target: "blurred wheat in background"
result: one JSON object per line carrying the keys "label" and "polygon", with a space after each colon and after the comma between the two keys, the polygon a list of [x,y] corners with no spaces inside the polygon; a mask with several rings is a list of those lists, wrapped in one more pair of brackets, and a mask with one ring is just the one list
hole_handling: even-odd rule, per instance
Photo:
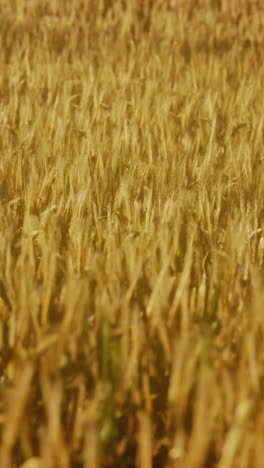
{"label": "blurred wheat in background", "polygon": [[264,110],[264,14],[263,3],[251,0],[136,0],[12,0],[0,0],[0,468],[264,468],[264,173],[263,168]]}

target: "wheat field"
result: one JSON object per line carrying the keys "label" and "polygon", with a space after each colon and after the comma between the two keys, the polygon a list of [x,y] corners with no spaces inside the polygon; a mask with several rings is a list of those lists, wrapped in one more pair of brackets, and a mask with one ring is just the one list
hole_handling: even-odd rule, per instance
{"label": "wheat field", "polygon": [[261,1],[245,0],[13,0],[0,0],[0,468],[264,468],[264,93],[264,8]]}

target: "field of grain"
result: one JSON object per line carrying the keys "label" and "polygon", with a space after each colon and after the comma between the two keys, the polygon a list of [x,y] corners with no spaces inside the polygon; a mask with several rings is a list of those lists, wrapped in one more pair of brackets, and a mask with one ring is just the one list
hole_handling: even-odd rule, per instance
{"label": "field of grain", "polygon": [[264,468],[264,91],[264,7],[262,1],[244,0],[13,0],[0,0],[0,468]]}

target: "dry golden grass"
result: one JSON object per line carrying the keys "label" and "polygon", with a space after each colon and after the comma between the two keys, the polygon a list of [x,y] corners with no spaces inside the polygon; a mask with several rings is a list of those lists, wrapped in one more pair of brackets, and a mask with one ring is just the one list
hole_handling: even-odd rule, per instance
{"label": "dry golden grass", "polygon": [[264,13],[261,1],[223,0],[182,1],[178,0],[63,0],[0,0],[0,415],[0,468],[97,468],[114,467],[163,468],[264,468],[264,173],[263,169],[264,115],[263,81]]}

